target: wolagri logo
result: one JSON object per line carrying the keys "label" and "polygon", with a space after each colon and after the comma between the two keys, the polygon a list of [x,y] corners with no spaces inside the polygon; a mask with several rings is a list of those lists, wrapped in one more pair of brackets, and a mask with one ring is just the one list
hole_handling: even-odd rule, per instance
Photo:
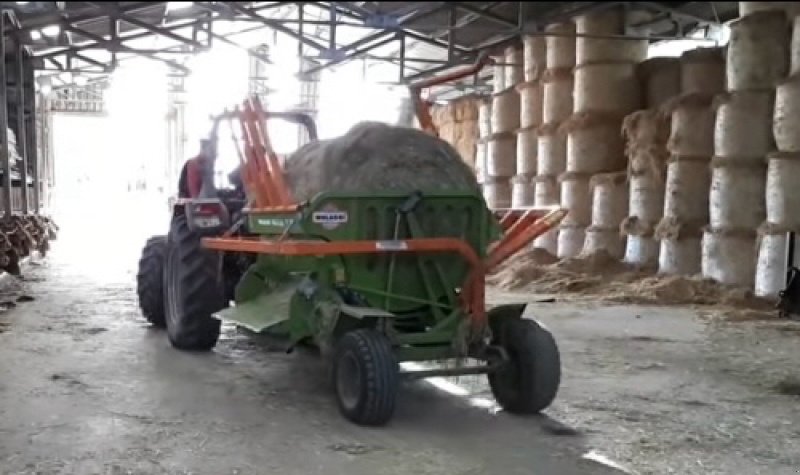
{"label": "wolagri logo", "polygon": [[332,230],[338,228],[339,226],[348,222],[348,213],[340,210],[333,204],[328,204],[319,211],[314,212],[312,215],[312,221],[316,224],[318,224],[327,230]]}

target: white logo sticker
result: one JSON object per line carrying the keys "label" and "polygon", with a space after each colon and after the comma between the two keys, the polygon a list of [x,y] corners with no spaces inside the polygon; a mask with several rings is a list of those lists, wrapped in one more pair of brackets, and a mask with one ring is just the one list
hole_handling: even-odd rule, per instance
{"label": "white logo sticker", "polygon": [[331,230],[335,229],[341,225],[348,222],[348,212],[338,210],[334,205],[328,205],[320,211],[317,211],[312,214],[312,221],[316,224],[320,225],[327,230]]}

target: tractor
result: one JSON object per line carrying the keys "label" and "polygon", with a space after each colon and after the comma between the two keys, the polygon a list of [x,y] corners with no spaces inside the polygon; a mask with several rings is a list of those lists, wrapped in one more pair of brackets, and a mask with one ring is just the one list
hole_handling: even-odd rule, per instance
{"label": "tractor", "polygon": [[[353,423],[373,426],[386,424],[393,416],[400,379],[486,374],[493,394],[502,408],[512,413],[538,413],[554,401],[560,382],[560,355],[552,334],[532,319],[522,318],[526,304],[504,305],[487,310],[485,302],[485,275],[563,219],[565,211],[558,209],[545,214],[537,210],[490,210],[479,192],[447,192],[424,190],[373,193],[323,192],[306,202],[295,203],[266,131],[266,120],[285,119],[307,126],[312,141],[316,136],[312,120],[300,114],[276,114],[263,111],[257,98],[249,98],[243,106],[219,118],[240,121],[243,145],[237,145],[242,180],[232,189],[218,190],[213,187],[213,170],[207,170],[200,198],[176,202],[168,235],[149,239],[143,251],[138,272],[138,296],[143,315],[155,326],[165,328],[170,341],[177,350],[211,350],[219,338],[221,321],[286,339],[288,348],[312,344],[330,365],[332,388],[342,415]],[[477,364],[410,370],[400,368],[404,363],[455,360],[477,360]]]}

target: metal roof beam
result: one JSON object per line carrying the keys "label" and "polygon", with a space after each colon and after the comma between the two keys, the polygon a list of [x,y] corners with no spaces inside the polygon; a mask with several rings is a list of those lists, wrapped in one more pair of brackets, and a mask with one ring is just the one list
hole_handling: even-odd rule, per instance
{"label": "metal roof beam", "polygon": [[[319,51],[327,51],[326,47],[315,41],[310,39],[303,35],[298,34],[298,32],[281,24],[274,20],[262,16],[257,13],[234,2],[220,2],[227,8],[235,12],[246,16],[258,21],[267,26],[277,31],[285,34]],[[215,9],[219,6],[211,4],[210,8]]]}

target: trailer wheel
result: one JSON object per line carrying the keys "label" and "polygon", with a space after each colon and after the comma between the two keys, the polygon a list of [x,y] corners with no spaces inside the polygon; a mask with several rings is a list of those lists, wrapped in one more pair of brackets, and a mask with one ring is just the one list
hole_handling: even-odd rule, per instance
{"label": "trailer wheel", "polygon": [[166,326],[165,320],[164,297],[164,269],[166,257],[167,241],[166,236],[154,236],[147,241],[141,255],[138,266],[137,279],[137,291],[139,306],[145,319],[155,327],[162,328]]}
{"label": "trailer wheel", "polygon": [[214,347],[220,335],[220,321],[210,315],[226,306],[222,287],[218,282],[219,257],[214,252],[204,249],[201,245],[200,236],[190,230],[185,215],[174,216],[169,238],[165,279],[166,301],[166,322],[169,339],[174,347],[184,350],[207,351]]}
{"label": "trailer wheel", "polygon": [[348,419],[357,424],[372,426],[384,425],[390,420],[394,412],[395,404],[399,383],[399,368],[390,343],[386,336],[379,332],[371,329],[359,329],[344,334],[337,344],[334,356],[333,371],[336,395],[341,413]]}
{"label": "trailer wheel", "polygon": [[548,407],[555,398],[559,388],[561,375],[560,354],[552,334],[530,319],[513,319],[503,323],[497,342],[505,349],[509,357],[509,362],[502,368],[488,375],[490,386],[497,402],[510,413],[527,414],[537,413]]}

